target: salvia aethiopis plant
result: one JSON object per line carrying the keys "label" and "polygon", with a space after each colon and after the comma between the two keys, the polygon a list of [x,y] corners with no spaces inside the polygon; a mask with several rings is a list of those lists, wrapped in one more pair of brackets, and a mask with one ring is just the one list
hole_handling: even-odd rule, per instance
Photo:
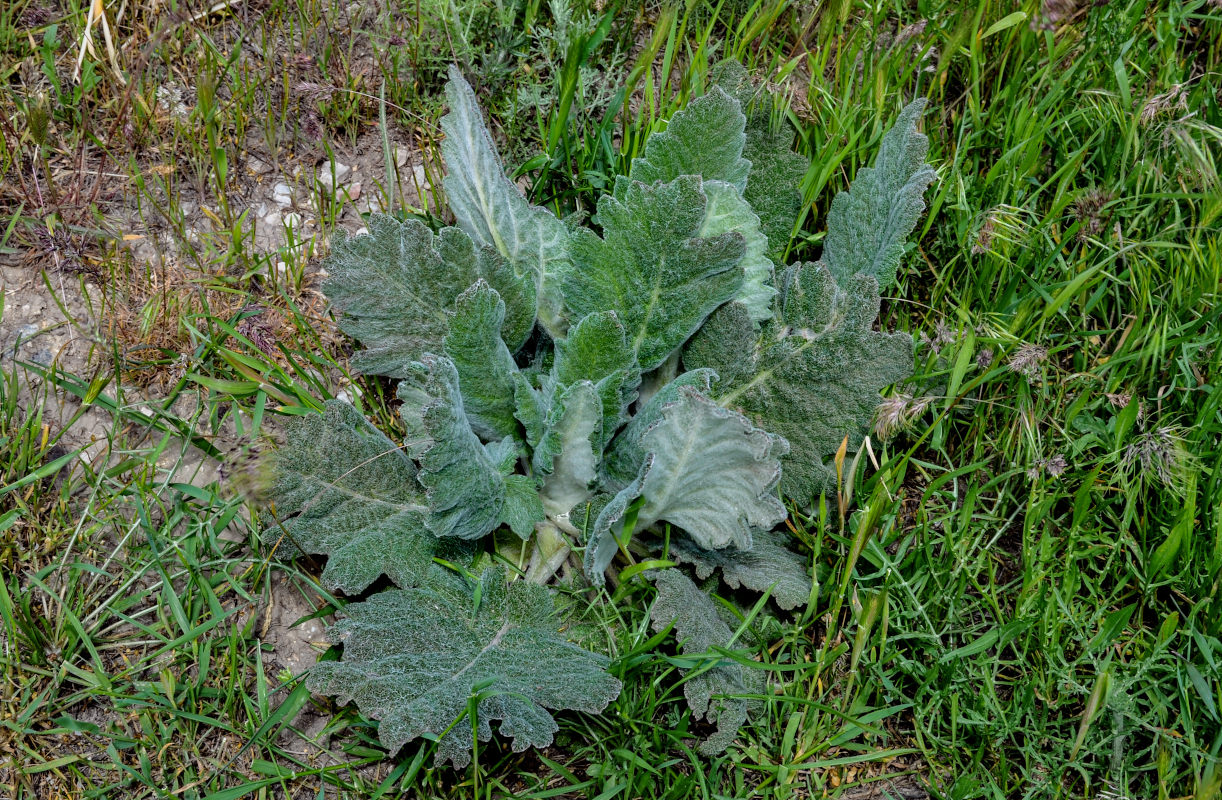
{"label": "salvia aethiopis plant", "polygon": [[[470,86],[451,68],[444,130],[445,190],[456,225],[435,233],[421,221],[373,217],[367,234],[335,242],[324,287],[346,331],[361,343],[353,368],[397,380],[406,440],[392,441],[346,402],[331,400],[322,413],[297,420],[273,460],[272,508],[280,521],[268,535],[327,558],[321,581],[330,589],[359,596],[384,575],[394,586],[347,605],[328,635],[343,648],[342,660],[318,663],[307,678],[312,690],[336,696],[379,722],[379,739],[391,751],[420,736],[436,737],[438,763],[469,764],[474,736],[488,740],[494,724],[515,750],[549,745],[557,728],[552,710],[602,711],[622,690],[605,656],[584,650],[561,635],[548,584],[558,580],[601,586],[626,566],[662,558],[675,565],[642,573],[656,588],[649,618],[691,654],[728,646],[733,634],[710,596],[696,585],[716,575],[731,588],[768,592],[782,610],[806,605],[812,590],[809,560],[787,548],[782,495],[804,507],[836,484],[829,461],[845,440],[858,445],[883,388],[910,375],[914,356],[909,335],[874,330],[882,288],[890,285],[934,174],[924,162],[928,141],[915,130],[923,101],[912,102],[883,140],[876,162],[831,203],[821,260],[784,266],[778,263],[797,221],[806,162],[779,136],[744,115],[744,77],[740,67],[669,120],[598,203],[593,228],[530,204],[506,175]],[[705,752],[724,750],[748,717],[757,672],[726,658],[684,683],[693,714],[716,725]]]}

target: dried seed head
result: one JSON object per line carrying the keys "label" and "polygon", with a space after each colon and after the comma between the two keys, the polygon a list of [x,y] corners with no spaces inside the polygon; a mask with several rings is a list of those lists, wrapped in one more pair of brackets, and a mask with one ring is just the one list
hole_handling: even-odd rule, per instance
{"label": "dried seed head", "polygon": [[911,394],[899,393],[883,400],[875,411],[874,431],[879,438],[888,439],[896,433],[909,427],[929,406],[936,399],[930,395],[914,399]]}
{"label": "dried seed head", "polygon": [[251,341],[258,349],[266,355],[273,355],[276,351],[276,339],[275,334],[265,315],[266,308],[259,305],[249,305],[241,309],[240,313],[249,314],[238,323],[236,330]]}
{"label": "dried seed head", "polygon": [[1041,457],[1035,459],[1031,466],[1027,469],[1026,474],[1029,480],[1035,480],[1041,473],[1045,473],[1052,477],[1057,477],[1065,472],[1068,467],[1067,460],[1059,453],[1047,458]]}
{"label": "dried seed head", "polygon": [[304,81],[294,85],[294,92],[300,100],[307,101],[321,101],[329,99],[334,92],[336,91],[334,87],[314,82]]}
{"label": "dried seed head", "polygon": [[1077,236],[1080,242],[1101,233],[1111,214],[1103,214],[1104,207],[1115,198],[1110,191],[1104,188],[1092,187],[1075,200],[1073,206],[1074,215],[1081,224]]}
{"label": "dried seed head", "polygon": [[19,18],[19,22],[22,27],[27,29],[31,29],[43,27],[49,23],[53,17],[53,10],[47,7],[34,5],[27,7],[21,14]]}
{"label": "dried seed head", "polygon": [[980,350],[976,357],[976,363],[978,368],[985,371],[991,367],[995,357],[994,351],[991,347],[987,347]]}
{"label": "dried seed head", "polygon": [[1010,370],[1023,375],[1029,379],[1036,378],[1039,374],[1041,366],[1048,357],[1048,350],[1044,346],[1033,344],[1022,344],[1009,358],[1007,365]]}
{"label": "dried seed head", "polygon": [[324,129],[321,120],[316,112],[310,110],[305,113],[302,118],[302,129],[304,134],[310,139],[317,142],[323,140],[324,136]]}
{"label": "dried seed head", "polygon": [[1187,98],[1187,92],[1183,84],[1173,84],[1166,93],[1154,95],[1147,100],[1140,111],[1138,120],[1141,125],[1147,125],[1166,112],[1175,110],[1186,111],[1188,107]]}
{"label": "dried seed head", "polygon": [[1151,478],[1177,493],[1181,492],[1194,459],[1187,449],[1179,429],[1171,426],[1166,426],[1138,435],[1126,448],[1122,460],[1122,467],[1126,473],[1135,473],[1139,480]]}
{"label": "dried seed head", "polygon": [[989,213],[976,233],[971,250],[973,255],[979,255],[989,252],[993,240],[994,230],[994,217]]}

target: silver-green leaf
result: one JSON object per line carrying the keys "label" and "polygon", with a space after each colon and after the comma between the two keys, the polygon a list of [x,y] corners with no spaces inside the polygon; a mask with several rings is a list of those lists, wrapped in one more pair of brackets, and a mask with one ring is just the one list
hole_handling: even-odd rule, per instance
{"label": "silver-green leaf", "polygon": [[611,437],[627,419],[629,407],[636,399],[641,376],[635,355],[627,340],[624,328],[614,311],[606,311],[587,315],[570,328],[566,337],[556,341],[553,375],[558,385],[571,385],[581,381],[590,381],[595,385],[602,403],[602,424],[597,446],[600,453]]}
{"label": "silver-green leaf", "polygon": [[563,222],[547,210],[530,204],[506,174],[505,167],[486,127],[473,91],[456,67],[451,66],[446,91],[450,112],[441,119],[441,127],[446,136],[441,149],[448,172],[444,184],[449,204],[459,226],[477,243],[493,248],[508,261],[519,276],[529,276],[534,286],[538,304],[537,315],[541,324],[554,335],[564,332],[563,314],[555,277],[567,258],[566,247],[568,232]]}
{"label": "silver-green leaf", "polygon": [[744,550],[733,548],[710,550],[701,547],[688,537],[680,534],[670,539],[670,556],[679,562],[693,565],[698,579],[705,580],[716,570],[720,570],[723,581],[734,590],[743,587],[759,592],[771,590],[772,597],[780,608],[789,610],[808,604],[813,583],[809,574],[810,560],[788,549],[785,544],[790,537],[782,531],[760,529],[753,532],[751,548]]}
{"label": "silver-green leaf", "polygon": [[781,472],[779,457],[787,451],[785,440],[754,427],[744,416],[719,406],[689,386],[682,386],[675,401],[663,407],[660,419],[640,436],[640,447],[647,454],[638,476],[605,507],[593,529],[587,557],[587,577],[600,586],[603,572],[613,559],[624,531],[622,518],[630,504],[641,497],[636,525],[640,529],[663,520],[678,526],[708,550],[730,546],[749,548],[754,528],[770,528],[785,518],[786,512],[775,491]]}
{"label": "silver-green leaf", "polygon": [[463,539],[477,539],[491,532],[501,521],[506,492],[502,463],[512,457],[512,448],[495,443],[486,448],[473,431],[464,409],[457,370],[448,358],[429,355],[417,364],[411,376],[399,385],[399,396],[404,402],[400,412],[408,429],[411,454],[420,464],[418,480],[426,489],[428,501],[427,528],[439,537],[453,536]]}
{"label": "silver-green leaf", "polygon": [[[685,654],[708,654],[717,659],[716,648],[730,648],[733,632],[719,615],[713,600],[682,573],[674,569],[665,569],[651,576],[658,593],[649,611],[654,631],[663,631],[673,623],[673,631]],[[723,658],[718,666],[703,670],[684,681],[684,693],[695,717],[717,723],[717,732],[699,746],[700,751],[707,755],[715,755],[725,750],[748,719],[749,703],[740,695],[757,693],[761,690],[759,676],[730,658]]]}
{"label": "silver-green leaf", "polygon": [[710,237],[735,231],[744,237],[743,284],[733,299],[746,307],[753,320],[762,322],[774,316],[773,301],[777,293],[774,287],[774,266],[769,257],[769,242],[761,228],[761,221],[752,208],[735,187],[728,183],[704,180],[702,188],[708,199],[706,214],[699,231],[701,237]]}
{"label": "silver-green leaf", "polygon": [[713,549],[731,546],[750,548],[752,528],[770,528],[783,520],[787,514],[775,491],[782,472],[779,458],[787,452],[786,440],[757,428],[739,413],[721,407],[690,387],[681,387],[677,401],[663,409],[661,421],[642,434],[641,445],[652,457],[652,466],[642,484],[641,495],[646,499],[638,517],[643,527],[663,519],[681,528],[703,547]]}
{"label": "silver-green leaf", "polygon": [[466,413],[472,428],[483,440],[499,440],[505,437],[521,438],[520,426],[515,416],[514,377],[518,370],[511,354],[499,335],[505,312],[505,305],[497,292],[481,279],[457,298],[444,342],[444,351],[456,367]]}
{"label": "silver-green leaf", "polygon": [[[436,568],[428,584],[418,589],[386,591],[344,608],[344,619],[328,630],[329,639],[344,646],[343,660],[316,664],[307,680],[310,690],[337,696],[341,703],[354,701],[364,714],[379,721],[378,739],[391,752],[424,735],[438,736],[436,762],[462,768],[471,762],[472,724],[480,741],[490,740],[494,721],[516,752],[549,746],[558,727],[548,710],[573,710],[598,714],[620,693],[621,683],[605,671],[607,660],[559,637],[551,597],[545,588],[521,580],[507,585],[503,573],[486,570],[476,585]],[[475,719],[454,724],[468,712],[472,702]]]}
{"label": "silver-green leaf", "polygon": [[604,456],[602,467],[603,480],[617,491],[633,481],[638,475],[647,458],[647,453],[641,442],[641,435],[661,421],[663,409],[677,401],[681,387],[690,386],[707,396],[718,376],[712,369],[701,369],[683,373],[667,383],[645,403],[639,407],[629,422],[614,439]]}
{"label": "silver-green leaf", "polygon": [[742,155],[745,141],[745,117],[738,101],[717,87],[708,93],[691,101],[685,108],[674,113],[663,131],[648,136],[643,154],[633,160],[629,173],[631,180],[647,183],[669,182],[681,176],[700,176],[705,180],[723,181],[732,185],[741,193],[745,189],[751,165]]}
{"label": "silver-green leaf", "polygon": [[416,219],[402,222],[385,215],[374,215],[368,222],[369,233],[349,238],[338,234],[324,266],[330,274],[321,288],[340,313],[340,328],[365,346],[350,362],[357,372],[406,378],[412,363],[428,352],[439,352],[448,329],[450,312],[458,296],[480,278],[496,289],[506,305],[506,314],[499,333],[512,351],[521,347],[533,327],[535,314],[535,286],[531,281],[518,278],[504,258],[490,248],[479,248],[458,228],[445,228],[437,235]]}
{"label": "silver-green leaf", "polygon": [[860,169],[849,190],[836,195],[828,215],[828,228],[821,260],[839,283],[844,286],[857,274],[874,277],[881,289],[886,289],[894,283],[905,242],[925,207],[923,197],[924,191],[935,178],[935,172],[924,160],[928,150],[928,139],[915,129],[926,101],[921,97],[907,105],[890,131],[884,136],[874,167]]}
{"label": "silver-green leaf", "polygon": [[613,310],[622,324],[642,371],[656,368],[698,329],[710,313],[736,295],[743,282],[744,237],[735,232],[702,239],[699,234],[708,204],[698,178],[688,176],[655,187],[635,182],[625,191],[623,202],[608,195],[599,200],[598,213],[603,229],[602,237],[587,229],[575,231],[570,247],[573,263],[561,278],[565,302],[575,318]]}
{"label": "silver-green leaf", "polygon": [[284,527],[270,526],[263,535],[270,541],[283,540],[281,546],[329,557],[321,581],[329,589],[355,594],[364,590],[384,573],[399,586],[417,586],[429,569],[437,542],[425,525],[428,507],[416,479],[416,468],[405,453],[347,403],[331,399],[322,413],[295,419],[286,425],[286,442],[272,457],[273,482],[270,494],[271,506]]}
{"label": "silver-green leaf", "polygon": [[914,349],[909,334],[877,332],[872,328],[881,304],[875,279],[861,274],[840,288],[827,270],[818,264],[806,263],[789,267],[783,280],[780,319],[758,332],[744,307],[730,303],[715,314],[685,350],[684,363],[689,368],[712,368],[721,376],[713,397],[723,406],[740,411],[760,427],[788,439],[791,450],[783,462],[782,493],[803,503],[834,486],[834,472],[824,463],[848,437],[850,450],[859,445],[883,388],[912,374]]}

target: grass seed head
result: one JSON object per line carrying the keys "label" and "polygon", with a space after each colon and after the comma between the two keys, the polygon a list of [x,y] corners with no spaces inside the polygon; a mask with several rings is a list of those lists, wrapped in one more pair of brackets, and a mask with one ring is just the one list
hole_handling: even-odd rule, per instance
{"label": "grass seed head", "polygon": [[935,398],[931,396],[916,398],[907,393],[900,393],[884,399],[876,409],[873,430],[880,439],[887,439],[897,433],[910,427],[915,420],[921,416]]}
{"label": "grass seed head", "polygon": [[1023,343],[1010,357],[1007,364],[1010,370],[1018,373],[1030,379],[1038,377],[1041,366],[1048,358],[1048,352],[1047,348],[1037,344]]}
{"label": "grass seed head", "polygon": [[1194,456],[1187,450],[1181,430],[1173,426],[1164,426],[1139,435],[1126,447],[1122,460],[1122,466],[1126,474],[1141,480],[1153,480],[1178,494],[1183,492],[1187,477],[1194,463]]}

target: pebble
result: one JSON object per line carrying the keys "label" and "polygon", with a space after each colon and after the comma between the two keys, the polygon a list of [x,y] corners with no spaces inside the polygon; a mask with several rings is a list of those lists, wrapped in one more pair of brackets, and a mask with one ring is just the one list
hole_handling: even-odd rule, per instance
{"label": "pebble", "polygon": [[348,186],[346,191],[349,199],[353,201],[359,199],[362,189],[362,182],[355,182]]}
{"label": "pebble", "polygon": [[349,166],[338,162],[331,162],[319,168],[318,176],[318,180],[321,185],[330,192],[334,192],[335,188],[344,184],[351,175],[353,169]]}
{"label": "pebble", "polygon": [[293,192],[291,187],[287,183],[279,182],[273,186],[273,192],[272,199],[278,206],[286,207],[292,204],[293,200]]}
{"label": "pebble", "polygon": [[410,155],[410,151],[406,148],[400,145],[396,145],[395,150],[395,166],[402,167],[406,165]]}
{"label": "pebble", "polygon": [[250,174],[255,175],[260,175],[268,173],[272,170],[272,166],[266,162],[256,157],[247,158],[246,167]]}
{"label": "pebble", "polygon": [[283,225],[287,228],[291,228],[295,231],[300,231],[303,224],[303,219],[300,213],[290,212],[283,215]]}

